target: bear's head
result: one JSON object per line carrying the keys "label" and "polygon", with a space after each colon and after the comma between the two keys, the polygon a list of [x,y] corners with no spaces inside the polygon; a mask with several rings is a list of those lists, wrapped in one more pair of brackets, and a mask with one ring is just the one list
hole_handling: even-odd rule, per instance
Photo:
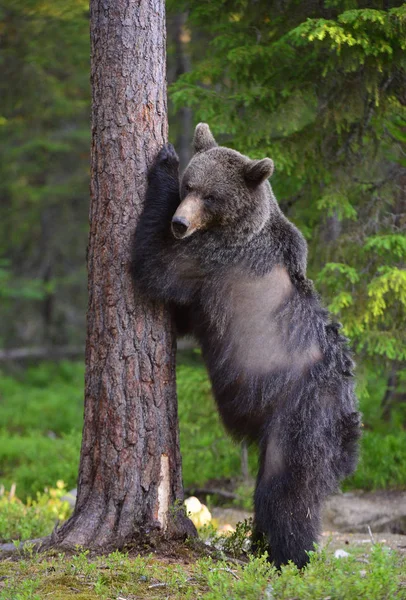
{"label": "bear's head", "polygon": [[218,146],[207,124],[201,122],[196,128],[193,141],[194,155],[185,170],[181,182],[181,202],[172,219],[172,233],[179,240],[190,236],[197,231],[219,229],[234,234],[253,235],[263,228],[276,204],[267,180],[273,172],[273,164],[272,159],[252,160],[236,151],[228,148]]}

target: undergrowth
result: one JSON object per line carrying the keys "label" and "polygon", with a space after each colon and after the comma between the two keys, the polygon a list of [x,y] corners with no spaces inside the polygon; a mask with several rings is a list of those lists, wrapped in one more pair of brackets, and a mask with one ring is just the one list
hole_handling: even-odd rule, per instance
{"label": "undergrowth", "polygon": [[47,489],[43,493],[37,492],[35,499],[28,498],[25,504],[14,494],[14,490],[6,492],[3,488],[0,491],[0,542],[4,542],[12,540],[25,540],[38,538],[50,534],[56,523],[61,522],[67,519],[71,512],[70,504],[63,498],[67,491],[63,481],[58,481],[55,488]]}
{"label": "undergrowth", "polygon": [[[0,443],[0,481],[8,490],[14,482],[17,486],[17,495],[23,500],[62,479],[70,489],[76,486],[83,417],[83,364],[64,361],[59,363],[41,363],[27,369],[18,376],[0,375]],[[197,353],[180,354],[177,372],[181,447],[183,463],[183,475],[185,487],[202,486],[209,480],[237,480],[241,473],[240,448],[225,432],[217,414],[206,372]],[[344,483],[344,489],[362,488],[366,490],[388,488],[406,488],[406,431],[396,424],[386,424],[379,420],[381,398],[385,381],[375,373],[367,372],[361,381],[361,409],[364,414],[365,432],[361,444],[361,459],[357,472]],[[243,499],[238,501],[247,509],[251,508],[251,490],[241,486],[239,495]],[[255,476],[257,460],[255,448],[249,448],[249,464],[251,475]]]}
{"label": "undergrowth", "polygon": [[251,558],[246,565],[224,560],[217,561],[206,557],[196,561],[178,564],[152,556],[132,556],[117,551],[107,556],[91,558],[87,551],[78,551],[69,557],[63,554],[34,554],[32,546],[28,545],[21,551],[20,560],[0,562],[0,600],[42,600],[49,597],[55,600],[75,599],[80,600],[154,599],[255,600],[313,600],[317,599],[342,600],[369,600],[398,599],[405,598],[405,588],[404,563],[400,556],[386,548],[378,545],[374,546],[368,555],[362,550],[353,550],[346,559],[338,559],[328,550],[312,553],[309,566],[301,572],[292,564],[282,568],[280,574],[266,562],[265,557]]}

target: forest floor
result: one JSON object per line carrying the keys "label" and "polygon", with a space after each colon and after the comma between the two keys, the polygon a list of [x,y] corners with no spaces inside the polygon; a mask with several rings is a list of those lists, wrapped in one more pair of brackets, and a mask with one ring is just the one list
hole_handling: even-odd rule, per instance
{"label": "forest floor", "polygon": [[320,550],[312,554],[309,566],[300,573],[293,565],[285,566],[279,574],[262,559],[251,559],[247,562],[228,557],[216,558],[206,556],[197,558],[195,548],[185,548],[181,558],[168,551],[165,557],[152,553],[142,556],[131,553],[115,552],[106,556],[93,556],[86,550],[70,554],[51,552],[36,554],[28,542],[22,550],[0,561],[0,600],[7,600],[153,600],[157,599],[254,600],[398,600],[406,600],[406,536],[387,534],[376,535],[373,540],[367,535],[324,532]]}
{"label": "forest floor", "polygon": [[[236,525],[253,516],[249,511],[234,508],[212,507],[213,524],[217,527],[225,526],[237,528],[231,537],[216,537],[216,529],[211,526],[201,537],[211,542],[202,543],[168,544],[157,550],[151,547],[143,549],[141,556],[135,549],[98,556],[80,548],[70,554],[53,551],[37,553],[33,543],[27,542],[11,553],[0,553],[0,600],[166,600],[170,599],[247,600],[406,600],[406,535],[375,531],[373,523],[382,525],[383,517],[396,516],[397,507],[402,505],[403,492],[351,493],[334,496],[326,519],[319,550],[311,554],[310,564],[301,573],[292,565],[285,566],[279,574],[262,558],[248,557],[241,549],[246,547],[246,538]],[[359,532],[336,531],[333,527],[336,501],[342,506],[346,504],[346,517],[357,516],[352,522]],[[236,540],[231,544],[225,545],[234,535]],[[392,523],[404,523],[398,519]],[[369,531],[366,522],[372,525]]]}

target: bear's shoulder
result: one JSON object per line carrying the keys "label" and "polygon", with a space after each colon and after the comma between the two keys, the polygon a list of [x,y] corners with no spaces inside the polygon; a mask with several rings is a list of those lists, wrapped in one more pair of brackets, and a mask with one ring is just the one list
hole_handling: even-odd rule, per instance
{"label": "bear's shoulder", "polygon": [[281,212],[270,220],[267,233],[269,237],[276,249],[277,254],[281,257],[283,264],[285,265],[292,277],[305,277],[307,268],[307,244],[304,237],[294,224],[290,221]]}

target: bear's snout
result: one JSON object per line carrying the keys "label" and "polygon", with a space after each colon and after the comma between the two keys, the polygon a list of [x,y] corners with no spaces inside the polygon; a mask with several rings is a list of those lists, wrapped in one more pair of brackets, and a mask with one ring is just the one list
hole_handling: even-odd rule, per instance
{"label": "bear's snout", "polygon": [[171,228],[173,234],[175,238],[180,239],[184,237],[187,231],[190,226],[190,222],[184,217],[178,216],[175,215],[172,219]]}
{"label": "bear's snout", "polygon": [[181,202],[172,218],[171,229],[173,234],[176,239],[183,239],[192,235],[195,231],[204,227],[207,220],[207,216],[204,210],[204,204],[201,198],[195,194],[190,194]]}

